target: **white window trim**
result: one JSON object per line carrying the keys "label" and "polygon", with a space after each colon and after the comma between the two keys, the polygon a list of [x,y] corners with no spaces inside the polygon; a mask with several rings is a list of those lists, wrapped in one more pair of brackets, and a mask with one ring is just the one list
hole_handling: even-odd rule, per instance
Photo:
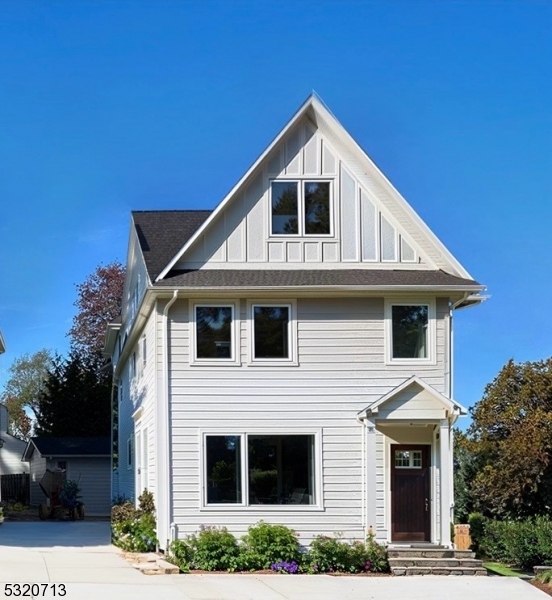
{"label": "white window trim", "polygon": [[[399,298],[401,299],[386,298],[384,308],[385,332],[385,365],[436,365],[436,347],[437,343],[436,328],[436,303],[435,298],[429,298],[425,297],[418,298],[414,297],[410,299]],[[428,355],[426,358],[393,358],[392,353],[392,306],[418,306],[424,305],[428,307],[428,326],[427,333]]]}
{"label": "white window trim", "polygon": [[[200,443],[200,489],[201,487],[199,509],[206,512],[229,511],[284,512],[319,512],[324,510],[323,497],[322,439],[322,429],[289,429],[281,430],[275,429],[253,429],[246,432],[229,429],[211,429],[199,431]],[[247,502],[249,490],[247,478],[248,468],[247,435],[266,435],[270,436],[287,435],[306,435],[314,437],[314,449],[313,453],[314,465],[314,488],[315,504],[251,504]],[[242,459],[241,476],[242,502],[233,504],[228,503],[214,504],[207,504],[206,492],[207,474],[206,447],[206,440],[207,436],[235,436],[241,438]]]}
{"label": "white window trim", "polygon": [[147,365],[147,338],[146,334],[143,334],[140,339],[140,357],[141,372],[142,374]]}
{"label": "white window trim", "polygon": [[[315,240],[318,238],[325,240],[335,237],[334,185],[335,183],[333,179],[325,177],[299,177],[295,176],[291,177],[280,177],[269,179],[269,187],[268,234],[269,238],[279,239],[279,240],[288,238],[292,240],[302,239]],[[298,183],[298,234],[290,234],[286,233],[280,234],[272,232],[272,183]],[[329,183],[329,196],[330,233],[326,234],[309,234],[305,233],[304,203],[304,186],[306,182],[323,183]]]}
{"label": "white window trim", "polygon": [[[297,329],[297,304],[295,300],[268,301],[258,300],[249,300],[247,303],[248,358],[249,366],[298,366]],[[255,358],[254,353],[254,316],[253,312],[255,307],[288,307],[290,318],[288,326],[289,357],[280,359],[270,358],[265,359],[261,358]]]}
{"label": "white window trim", "polygon": [[[240,341],[239,336],[240,332],[239,321],[239,301],[210,301],[199,300],[190,303],[189,320],[189,338],[190,342],[189,353],[189,362],[191,366],[241,366],[240,347]],[[232,311],[232,318],[231,337],[232,335],[231,347],[232,357],[228,359],[224,358],[215,359],[213,358],[203,359],[196,356],[197,347],[196,342],[197,338],[196,331],[196,307],[230,307]]]}
{"label": "white window trim", "polygon": [[126,459],[127,470],[133,470],[134,460],[134,444],[133,435],[128,437],[126,442],[127,460]]}

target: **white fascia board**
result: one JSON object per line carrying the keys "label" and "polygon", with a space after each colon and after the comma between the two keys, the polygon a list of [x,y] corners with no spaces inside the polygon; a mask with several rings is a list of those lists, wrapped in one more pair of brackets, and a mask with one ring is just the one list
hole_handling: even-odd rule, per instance
{"label": "white fascia board", "polygon": [[[385,292],[425,293],[432,292],[442,293],[447,292],[477,292],[487,289],[483,286],[472,285],[460,286],[406,286],[364,286],[360,285],[340,286],[323,285],[317,286],[311,286],[217,286],[200,286],[196,287],[190,286],[156,286],[155,290],[166,292],[178,289],[191,294],[209,294],[210,292],[227,293],[269,292],[278,293],[283,292],[287,293],[292,292],[318,292],[322,291],[335,292],[347,292],[356,291],[376,293]],[[482,295],[481,302],[486,298]],[[473,300],[477,296],[472,296]]]}
{"label": "white fascia board", "polygon": [[6,349],[5,343],[2,334],[0,330],[0,354],[4,353]]}
{"label": "white fascia board", "polygon": [[309,108],[315,102],[315,96],[311,94],[286,125],[268,146],[265,150],[253,164],[202,224],[157,277],[156,282],[161,281],[183,255],[194,243],[197,239],[224,208],[235,194],[255,171],[273,149],[287,133],[305,114]]}
{"label": "white fascia board", "polygon": [[30,439],[27,443],[27,445],[23,453],[22,458],[22,462],[29,462],[36,447],[32,439]]}
{"label": "white fascia board", "polygon": [[384,174],[327,107],[318,98],[313,97],[312,101],[313,109],[321,115],[330,128],[334,130],[336,135],[344,141],[348,148],[367,168],[374,177],[383,187],[387,188],[393,198],[402,208],[420,229],[426,238],[430,240],[446,260],[457,275],[464,278],[473,279],[466,270],[450,252],[434,233],[414,210],[403,196],[398,191]]}
{"label": "white fascia board", "polygon": [[447,397],[428,384],[422,379],[415,375],[409,378],[358,414],[358,418],[365,418],[369,415],[377,414],[380,407],[398,394],[412,385],[416,384],[429,393],[437,400],[450,410],[453,415],[463,415],[467,414],[467,410],[457,402],[452,399]]}

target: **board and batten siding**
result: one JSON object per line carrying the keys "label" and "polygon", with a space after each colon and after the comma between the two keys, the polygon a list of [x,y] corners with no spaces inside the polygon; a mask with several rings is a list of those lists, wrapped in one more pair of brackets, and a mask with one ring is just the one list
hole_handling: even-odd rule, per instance
{"label": "board and batten siding", "polygon": [[[412,376],[413,366],[386,365],[384,355],[384,298],[297,298],[297,324],[298,366],[248,366],[247,300],[239,297],[241,366],[191,366],[189,359],[189,301],[179,299],[171,309],[169,317],[170,354],[171,474],[173,501],[171,520],[177,524],[179,537],[192,533],[201,525],[224,525],[239,536],[260,519],[273,523],[283,523],[295,529],[306,544],[316,535],[341,532],[346,539],[360,539],[364,537],[362,506],[363,490],[362,427],[355,418],[358,413]],[[316,482],[318,492],[323,494],[322,508],[301,506],[301,511],[279,506],[259,506],[239,508],[201,509],[200,471],[202,467],[201,431],[221,434],[256,433],[286,434],[294,431],[319,433],[322,480]],[[436,311],[437,356],[435,364],[414,366],[417,375],[441,392],[445,392],[444,343],[445,315],[449,312],[445,298],[437,300]],[[379,520],[384,518],[384,440],[380,433],[377,442]]]}
{"label": "board and batten siding", "polygon": [[[295,128],[288,133],[219,214],[215,217],[206,230],[175,265],[174,269],[205,268],[255,269],[261,266],[268,269],[297,268],[307,264],[312,268],[349,268],[356,263],[368,267],[434,268],[419,250],[409,230],[418,231],[406,217],[400,222],[395,218],[404,216],[399,212],[395,215],[390,212],[389,199],[382,187],[366,176],[363,165],[335,139],[330,140],[331,132],[316,128],[308,118],[304,118]],[[330,211],[331,233],[327,235],[271,235],[270,183],[276,179],[283,181],[322,181],[330,183],[331,206]]]}

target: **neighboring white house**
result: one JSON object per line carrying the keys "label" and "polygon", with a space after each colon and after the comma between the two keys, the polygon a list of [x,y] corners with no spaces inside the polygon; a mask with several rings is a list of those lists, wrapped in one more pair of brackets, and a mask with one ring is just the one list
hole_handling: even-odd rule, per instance
{"label": "neighboring white house", "polygon": [[25,473],[29,472],[28,465],[22,462],[21,458],[27,444],[26,442],[8,433],[8,412],[5,405],[0,404],[0,475],[11,475]]}
{"label": "neighboring white house", "polygon": [[24,450],[23,460],[29,463],[30,477],[30,504],[35,505],[46,504],[47,498],[39,486],[46,469],[64,471],[66,479],[76,480],[79,484],[81,499],[85,506],[85,513],[90,516],[109,516],[111,508],[111,441],[109,437],[34,437],[29,440]]}
{"label": "neighboring white house", "polygon": [[341,532],[346,539],[362,539],[371,530],[381,542],[425,541],[449,546],[453,505],[452,426],[466,411],[452,396],[452,321],[454,310],[481,302],[483,289],[454,258],[318,98],[311,96],[214,211],[138,211],[132,213],[122,319],[107,330],[106,353],[112,356],[118,391],[118,463],[113,482],[113,494],[136,498],[145,487],[155,493],[160,547],[205,525],[224,525],[238,536],[260,519],[293,527],[305,544],[317,535]]}

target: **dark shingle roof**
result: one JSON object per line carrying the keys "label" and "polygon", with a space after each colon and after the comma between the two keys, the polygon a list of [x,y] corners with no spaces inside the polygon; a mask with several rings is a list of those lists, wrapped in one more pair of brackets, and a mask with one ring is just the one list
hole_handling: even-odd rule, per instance
{"label": "dark shingle roof", "polygon": [[156,278],[212,212],[208,210],[181,210],[179,211],[133,211],[132,216],[151,281],[158,287],[240,288],[313,287],[347,287],[351,286],[372,287],[400,286],[409,287],[441,286],[449,288],[483,287],[474,280],[457,277],[440,270],[375,269],[369,268],[346,269],[272,270],[220,269],[172,271],[160,282],[155,283]]}
{"label": "dark shingle roof", "polygon": [[161,272],[212,212],[208,210],[180,210],[178,211],[133,211],[132,215],[135,227],[151,281],[154,281]]}
{"label": "dark shingle roof", "polygon": [[203,270],[172,271],[155,286],[194,287],[217,288],[234,287],[243,288],[270,287],[357,286],[367,287],[406,286],[410,287],[441,286],[449,288],[483,287],[474,280],[457,277],[440,270],[343,269],[327,270],[246,270],[207,269]]}
{"label": "dark shingle roof", "polygon": [[32,441],[42,456],[111,456],[111,439],[108,437],[33,437]]}

